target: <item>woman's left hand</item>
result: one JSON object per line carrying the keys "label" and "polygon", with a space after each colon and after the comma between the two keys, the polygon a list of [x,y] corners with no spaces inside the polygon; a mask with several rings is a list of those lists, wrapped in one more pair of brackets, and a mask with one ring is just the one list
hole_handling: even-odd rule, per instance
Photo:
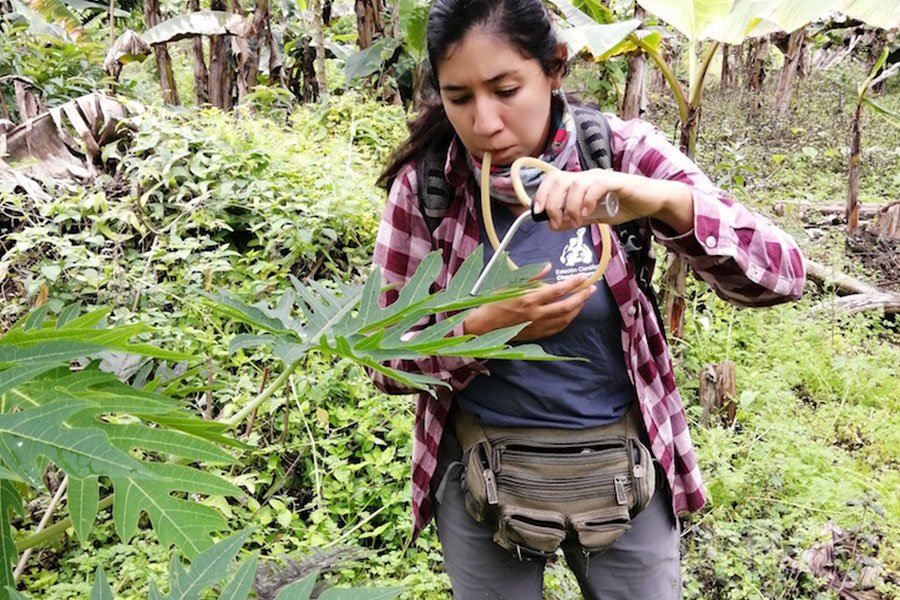
{"label": "woman's left hand", "polygon": [[[643,217],[651,217],[664,223],[679,234],[689,231],[693,226],[693,202],[691,190],[685,183],[647,178],[642,176],[601,169],[592,169],[587,171],[577,172],[554,171],[546,174],[534,198],[535,212],[547,211],[551,230],[562,230],[580,227],[586,224],[601,222],[612,224],[617,224]],[[618,212],[612,216],[608,215],[603,202],[608,192],[612,192],[617,196],[619,204]]]}

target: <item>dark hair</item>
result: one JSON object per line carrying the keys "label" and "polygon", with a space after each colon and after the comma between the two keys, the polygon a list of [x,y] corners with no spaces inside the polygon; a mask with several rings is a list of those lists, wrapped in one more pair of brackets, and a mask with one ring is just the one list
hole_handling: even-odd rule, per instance
{"label": "dark hair", "polygon": [[418,116],[408,124],[410,132],[409,137],[395,149],[377,183],[383,187],[388,188],[404,164],[421,154],[431,144],[446,145],[455,133],[440,101],[437,68],[453,46],[463,40],[472,29],[481,26],[490,32],[506,39],[525,56],[536,59],[547,76],[565,69],[565,64],[556,55],[558,44],[549,12],[541,0],[435,0],[430,10],[427,24],[428,69],[433,87],[428,96],[421,101]]}

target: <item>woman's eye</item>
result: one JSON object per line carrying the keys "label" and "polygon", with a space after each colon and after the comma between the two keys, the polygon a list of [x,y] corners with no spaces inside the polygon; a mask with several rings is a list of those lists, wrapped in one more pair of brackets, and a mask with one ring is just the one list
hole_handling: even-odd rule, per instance
{"label": "woman's eye", "polygon": [[469,97],[467,96],[461,96],[463,97],[458,97],[449,99],[450,103],[454,105],[462,105],[469,101]]}
{"label": "woman's eye", "polygon": [[508,89],[497,90],[497,95],[504,98],[508,98],[514,96],[516,92],[517,92],[519,88],[510,88]]}

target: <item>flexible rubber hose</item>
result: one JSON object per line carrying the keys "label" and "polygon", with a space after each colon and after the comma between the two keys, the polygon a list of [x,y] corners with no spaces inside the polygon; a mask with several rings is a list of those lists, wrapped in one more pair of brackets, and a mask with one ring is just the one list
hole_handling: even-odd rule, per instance
{"label": "flexible rubber hose", "polygon": [[[491,156],[490,152],[485,152],[482,161],[481,188],[481,196],[482,210],[486,232],[492,246],[495,250],[499,247],[500,242],[494,227],[491,209],[490,192],[490,176]],[[530,167],[540,169],[547,174],[558,169],[550,164],[533,157],[521,157],[512,163],[510,172],[513,187],[517,197],[524,207],[531,210],[531,200],[528,196],[521,181],[520,173],[521,167]],[[602,277],[609,264],[611,256],[611,242],[610,227],[604,223],[598,224],[601,240],[601,252],[598,266],[594,273],[582,284],[576,290],[580,290],[592,285]],[[511,269],[518,268],[512,260],[508,259]]]}

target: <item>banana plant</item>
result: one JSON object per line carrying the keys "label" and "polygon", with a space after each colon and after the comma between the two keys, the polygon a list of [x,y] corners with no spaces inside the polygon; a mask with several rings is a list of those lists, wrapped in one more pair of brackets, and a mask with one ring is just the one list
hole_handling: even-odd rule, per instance
{"label": "banana plant", "polygon": [[848,234],[852,234],[858,229],[858,215],[859,167],[861,156],[861,119],[862,109],[864,105],[868,106],[877,113],[896,125],[900,125],[900,115],[888,109],[867,96],[869,90],[880,82],[885,80],[900,71],[900,63],[896,63],[887,69],[883,70],[890,52],[890,48],[886,48],[874,65],[866,80],[858,86],[854,114],[852,122],[849,167],[849,177],[846,216]]}

